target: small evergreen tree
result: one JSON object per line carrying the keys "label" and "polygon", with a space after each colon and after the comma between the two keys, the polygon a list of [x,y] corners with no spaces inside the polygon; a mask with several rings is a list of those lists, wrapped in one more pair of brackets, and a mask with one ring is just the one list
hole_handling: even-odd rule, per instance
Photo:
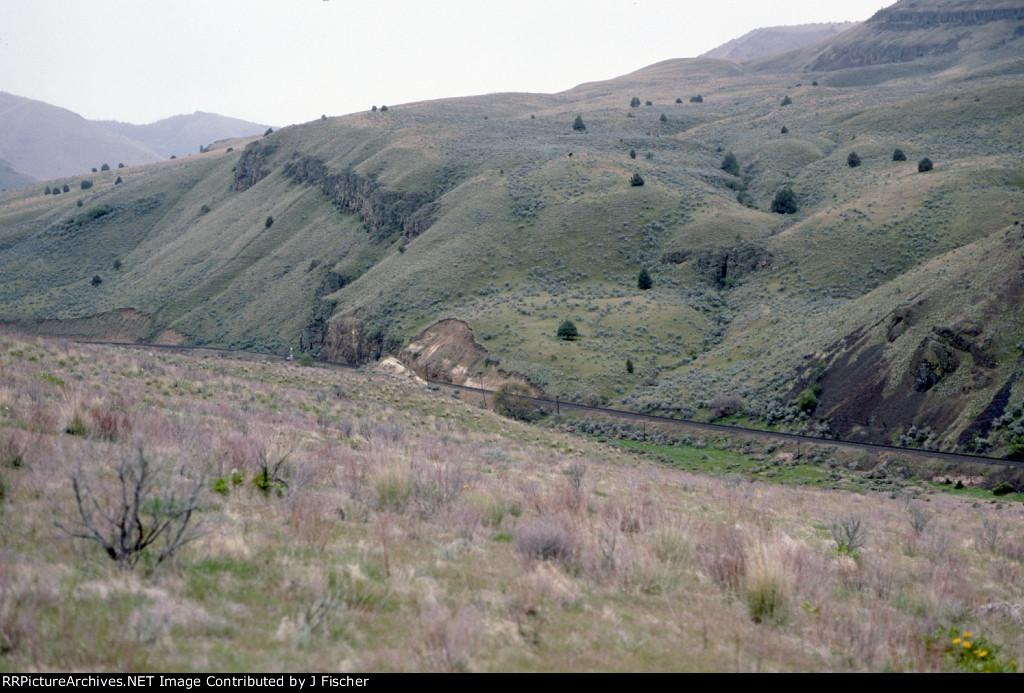
{"label": "small evergreen tree", "polygon": [[896,148],[893,153],[892,158],[893,161],[906,161],[907,158],[905,154],[902,149]]}
{"label": "small evergreen tree", "polygon": [[382,105],[380,109],[381,112],[385,112],[388,111],[388,107],[386,105]]}
{"label": "small evergreen tree", "polygon": [[80,187],[83,191],[90,188],[94,186],[93,185],[92,181],[88,180],[82,180],[80,183]]}
{"label": "small evergreen tree", "polygon": [[659,120],[662,122],[667,122],[667,118],[665,114],[663,112],[660,116]]}
{"label": "small evergreen tree", "polygon": [[378,109],[376,105],[373,105],[371,109],[371,112],[376,112]]}
{"label": "small evergreen tree", "polygon": [[579,335],[577,328],[571,320],[565,319],[558,328],[556,335],[562,340],[567,341],[572,341],[577,339]]}
{"label": "small evergreen tree", "polygon": [[50,186],[46,186],[44,193],[44,195],[50,195],[52,192]]}
{"label": "small evergreen tree", "polygon": [[119,175],[114,182],[115,185],[121,184],[123,181],[121,177]]}
{"label": "small evergreen tree", "polygon": [[635,187],[639,186],[643,186],[645,182],[642,176],[638,173],[634,173],[630,180],[630,184]]}
{"label": "small evergreen tree", "polygon": [[59,187],[55,186],[52,190],[52,194],[55,195],[61,194],[60,193],[61,191]]}
{"label": "small evergreen tree", "polygon": [[573,129],[577,131],[585,131],[586,127],[581,116],[582,115],[577,115],[574,121],[573,125]]}
{"label": "small evergreen tree", "polygon": [[857,167],[861,164],[861,160],[855,151],[851,151],[847,158],[847,163],[849,167],[853,168]]}
{"label": "small evergreen tree", "polygon": [[789,95],[786,95],[783,100],[782,100],[780,105],[783,106],[787,106],[792,104],[792,100]]}
{"label": "small evergreen tree", "polygon": [[644,102],[646,106],[651,106],[653,105],[652,101],[648,100]]}
{"label": "small evergreen tree", "polygon": [[647,290],[653,287],[653,281],[646,267],[643,267],[639,272],[637,285],[639,290]]}
{"label": "small evergreen tree", "polygon": [[122,266],[122,263],[120,259],[116,259],[113,263],[113,269],[116,270],[120,270]]}
{"label": "small evergreen tree", "polygon": [[101,171],[108,171],[110,170],[110,166],[106,163],[105,163],[101,165]]}
{"label": "small evergreen tree", "polygon": [[102,283],[102,278],[98,275],[94,275],[94,276],[91,281],[92,286],[96,287]]}
{"label": "small evergreen tree", "polygon": [[120,169],[125,167],[126,166],[122,163],[118,163],[118,166],[116,166]]}
{"label": "small evergreen tree", "polygon": [[798,205],[796,197],[792,189],[787,187],[779,190],[776,194],[771,204],[771,211],[780,214],[792,214],[798,211]]}
{"label": "small evergreen tree", "polygon": [[633,108],[639,107],[641,102],[639,98],[637,97],[632,97],[630,104],[630,107]]}
{"label": "small evergreen tree", "polygon": [[702,95],[697,95],[690,98],[690,102],[693,103],[703,103],[703,100]]}
{"label": "small evergreen tree", "polygon": [[265,136],[272,134],[274,132],[272,127],[267,127],[269,128],[265,131],[264,136]]}
{"label": "small evergreen tree", "polygon": [[629,153],[629,155],[631,159],[635,159],[636,157],[636,153],[635,149],[631,149]]}
{"label": "small evergreen tree", "polygon": [[737,158],[732,152],[727,152],[722,161],[721,165],[721,169],[731,175],[736,176],[740,176],[740,170]]}
{"label": "small evergreen tree", "polygon": [[787,134],[789,131],[787,127],[786,126],[782,126],[781,131],[780,129],[781,134]]}
{"label": "small evergreen tree", "polygon": [[683,103],[681,98],[677,97],[677,98],[675,101],[676,104],[681,104]]}
{"label": "small evergreen tree", "polygon": [[270,228],[274,222],[274,220],[272,216],[267,216],[266,220],[265,221],[265,228]]}
{"label": "small evergreen tree", "polygon": [[64,184],[62,187],[63,192],[66,193],[70,192],[70,188],[68,184]]}
{"label": "small evergreen tree", "polygon": [[918,172],[927,172],[933,170],[933,163],[927,156],[919,161],[918,168]]}
{"label": "small evergreen tree", "polygon": [[632,358],[627,358],[626,365],[626,367],[627,373],[632,374],[634,373],[634,364],[631,359]]}

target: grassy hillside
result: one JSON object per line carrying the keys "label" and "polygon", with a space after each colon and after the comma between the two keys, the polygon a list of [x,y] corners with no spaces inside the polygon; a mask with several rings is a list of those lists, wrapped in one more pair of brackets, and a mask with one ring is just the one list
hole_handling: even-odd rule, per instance
{"label": "grassy hillside", "polygon": [[[382,373],[303,368],[294,363],[69,344],[7,335],[0,346],[0,665],[4,671],[769,671],[968,671],[987,667],[1013,671],[1024,652],[1019,622],[1024,580],[1019,503],[938,493],[936,484],[905,479],[903,461],[888,458],[876,467],[872,485],[888,477],[890,492],[830,490],[793,485],[822,482],[846,467],[868,469],[878,460],[811,455],[797,448],[747,444],[728,451],[709,439],[690,439],[657,449],[661,464],[629,452],[639,443],[613,445],[503,418],[446,394]],[[95,538],[110,541],[113,524],[90,511],[94,506],[111,517],[121,506],[122,479],[136,479],[144,459],[153,475],[137,506],[144,528],[190,507],[189,521],[171,525],[190,540],[169,551],[163,537],[145,550],[107,553]]]}
{"label": "grassy hillside", "polygon": [[[592,402],[615,401],[654,412],[706,416],[715,396],[738,395],[747,422],[888,442],[925,428],[937,433],[928,444],[1020,454],[1024,449],[1019,371],[1021,254],[1018,222],[1024,200],[1020,39],[1003,3],[960,3],[947,25],[929,23],[942,4],[905,2],[825,44],[750,62],[705,59],[667,61],[624,76],[552,95],[502,94],[408,104],[285,128],[250,143],[166,163],[95,175],[88,190],[72,179],[68,195],[42,196],[42,184],[0,197],[0,320],[69,335],[88,317],[130,308],[145,315],[136,338],[170,334],[190,341],[285,352],[289,346],[356,363],[398,352],[427,327],[449,317],[466,322],[488,354],[484,365],[523,377],[548,394]],[[795,215],[772,212],[773,199],[788,187],[799,205]],[[579,341],[559,341],[555,330],[567,318],[579,326]],[[649,291],[636,286],[642,267],[654,278]],[[942,43],[970,24],[971,40]],[[819,389],[818,400],[796,400],[806,388]],[[735,171],[721,169],[728,152],[737,158]]]}

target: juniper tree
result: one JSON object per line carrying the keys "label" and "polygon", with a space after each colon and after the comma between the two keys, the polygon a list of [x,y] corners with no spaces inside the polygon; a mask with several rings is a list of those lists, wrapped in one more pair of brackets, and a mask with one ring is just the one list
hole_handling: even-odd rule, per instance
{"label": "juniper tree", "polygon": [[558,329],[556,334],[561,340],[568,341],[572,341],[578,338],[579,334],[576,325],[570,320],[566,319],[561,324]]}
{"label": "juniper tree", "polygon": [[794,214],[798,209],[798,205],[796,197],[791,188],[787,187],[779,190],[776,194],[771,204],[771,211],[780,214]]}
{"label": "juniper tree", "polygon": [[737,158],[732,152],[727,152],[723,159],[720,168],[726,172],[734,176],[740,176],[740,170]]}
{"label": "juniper tree", "polygon": [[653,287],[653,281],[646,267],[642,267],[639,273],[637,285],[640,290],[647,290]]}

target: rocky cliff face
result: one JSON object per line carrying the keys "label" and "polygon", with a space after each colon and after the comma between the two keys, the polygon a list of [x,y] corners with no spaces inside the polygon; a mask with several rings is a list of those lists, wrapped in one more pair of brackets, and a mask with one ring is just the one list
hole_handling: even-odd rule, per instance
{"label": "rocky cliff face", "polygon": [[925,2],[919,0],[902,2],[878,12],[861,26],[842,35],[812,59],[807,68],[816,71],[830,71],[875,65],[914,61],[922,58],[949,55],[971,47],[989,49],[1004,46],[1021,38],[1024,32],[1020,27],[1024,17],[1024,1],[1017,7],[1009,6],[993,7],[993,2],[964,2],[947,5],[933,0]]}
{"label": "rocky cliff face", "polygon": [[345,212],[358,214],[371,236],[378,240],[390,239],[400,234],[405,241],[414,238],[428,229],[433,220],[433,196],[425,193],[397,192],[387,190],[372,180],[362,177],[350,168],[339,172],[331,172],[324,163],[310,156],[305,156],[284,166],[284,173],[296,182],[320,186],[326,196],[342,208]]}
{"label": "rocky cliff face", "polygon": [[366,330],[358,315],[342,315],[331,320],[326,324],[320,356],[324,359],[352,364],[362,364],[379,359],[385,354],[395,352],[400,346],[381,332]]}
{"label": "rocky cliff face", "polygon": [[266,145],[260,141],[255,141],[248,144],[239,159],[235,169],[234,186],[234,191],[245,191],[267,176],[269,171],[264,159],[270,154]]}
{"label": "rocky cliff face", "polygon": [[975,26],[996,21],[1024,21],[1024,6],[1019,7],[918,10],[909,5],[901,7],[896,6],[880,10],[868,22],[890,31],[909,31],[935,27],[940,25],[949,26]]}

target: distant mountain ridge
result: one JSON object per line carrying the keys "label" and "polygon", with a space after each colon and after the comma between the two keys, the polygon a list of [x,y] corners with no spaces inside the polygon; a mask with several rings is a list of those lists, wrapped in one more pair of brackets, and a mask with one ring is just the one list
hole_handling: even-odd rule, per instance
{"label": "distant mountain ridge", "polygon": [[0,157],[17,169],[39,180],[47,180],[81,174],[108,162],[112,166],[120,163],[131,165],[151,162],[162,158],[157,153],[141,144],[105,129],[66,109],[0,91]]}
{"label": "distant mountain ridge", "polygon": [[262,134],[268,126],[209,113],[197,112],[191,115],[178,115],[146,125],[136,125],[111,121],[90,121],[68,109],[0,91],[0,161],[8,163],[0,176],[0,188],[13,188],[39,181],[85,174],[105,163],[113,167],[122,163],[128,166],[154,162],[176,155],[190,154],[218,140]]}
{"label": "distant mountain ridge", "polygon": [[199,147],[205,147],[215,141],[232,138],[251,136],[264,133],[269,126],[211,113],[197,111],[190,115],[177,115],[144,125],[140,125],[115,121],[92,121],[110,131],[142,143],[164,157],[177,156],[199,152]]}
{"label": "distant mountain ridge", "polygon": [[734,59],[749,59],[778,54],[822,41],[857,25],[857,22],[841,22],[837,23],[823,23],[759,28],[719,46],[699,56],[703,58]]}

